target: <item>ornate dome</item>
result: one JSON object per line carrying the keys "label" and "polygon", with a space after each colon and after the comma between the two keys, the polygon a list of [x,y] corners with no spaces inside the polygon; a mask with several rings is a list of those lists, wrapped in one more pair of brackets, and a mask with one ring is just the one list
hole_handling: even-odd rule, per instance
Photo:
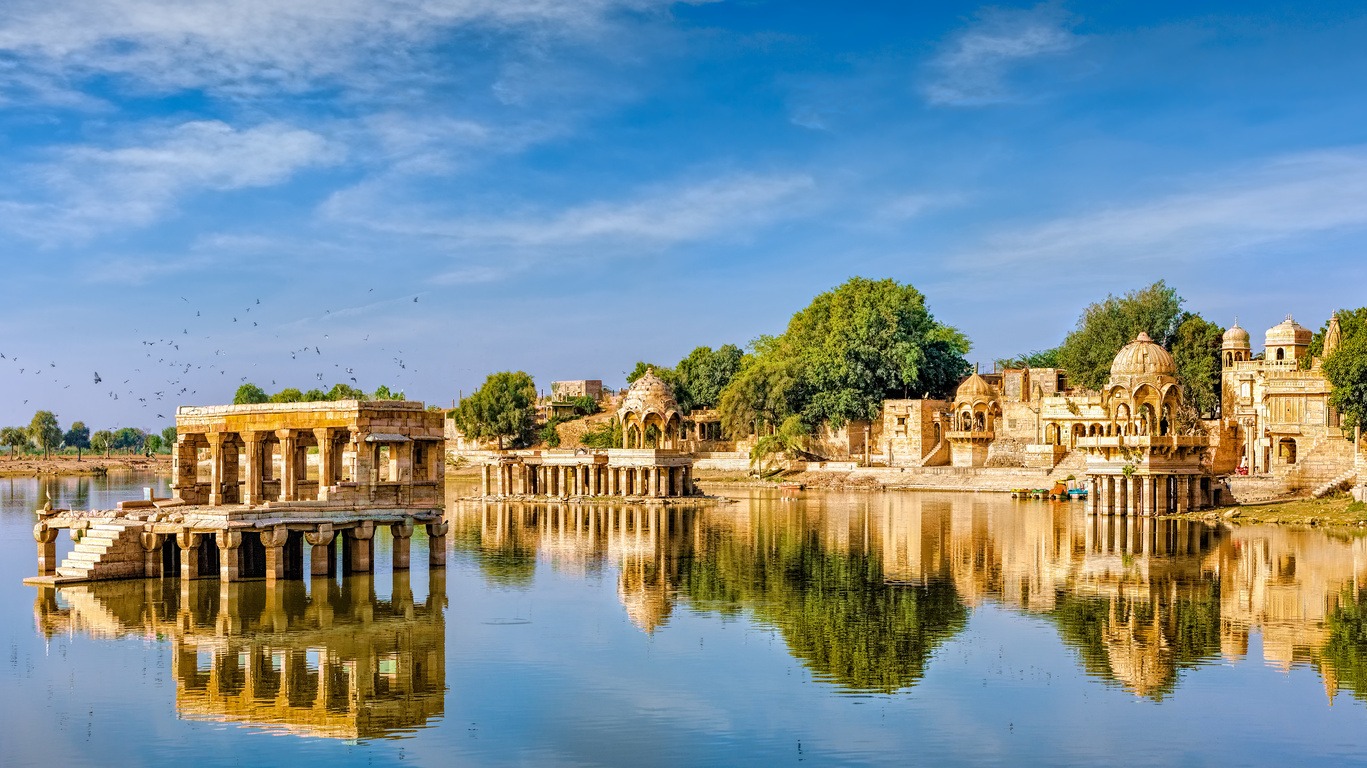
{"label": "ornate dome", "polygon": [[961,383],[956,391],[956,402],[969,402],[982,399],[993,400],[997,399],[997,391],[981,376],[976,372]]}
{"label": "ornate dome", "polygon": [[1309,344],[1313,336],[1313,332],[1297,323],[1291,315],[1287,315],[1286,319],[1281,323],[1273,327],[1266,332],[1265,347],[1284,347],[1305,346]]}
{"label": "ornate dome", "polygon": [[625,395],[619,408],[619,413],[635,413],[639,414],[654,413],[664,417],[678,412],[678,405],[671,387],[654,373],[652,367],[634,382]]}
{"label": "ornate dome", "polygon": [[1233,326],[1226,330],[1223,336],[1223,342],[1222,346],[1226,348],[1238,348],[1245,349],[1250,347],[1251,341],[1251,337],[1247,330],[1241,327],[1236,320]]}
{"label": "ornate dome", "polygon": [[1141,331],[1135,339],[1120,350],[1111,365],[1111,378],[1130,376],[1157,375],[1176,376],[1176,367],[1173,358],[1165,349],[1153,341],[1146,332]]}

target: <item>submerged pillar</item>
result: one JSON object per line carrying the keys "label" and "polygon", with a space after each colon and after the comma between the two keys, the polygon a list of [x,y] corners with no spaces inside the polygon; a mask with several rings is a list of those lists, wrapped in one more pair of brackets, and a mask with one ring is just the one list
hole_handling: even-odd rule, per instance
{"label": "submerged pillar", "polygon": [[406,570],[410,568],[411,537],[414,531],[414,524],[411,518],[406,518],[403,522],[390,524],[393,539],[392,568],[396,571]]}
{"label": "submerged pillar", "polygon": [[140,543],[143,550],[144,560],[144,578],[158,578],[162,576],[162,554],[165,535],[145,531],[140,534]]}
{"label": "submerged pillar", "polygon": [[180,577],[182,581],[202,578],[199,573],[200,543],[201,534],[186,530],[182,530],[176,534],[177,545],[180,549],[180,558],[181,568]]}
{"label": "submerged pillar", "polygon": [[373,521],[364,521],[346,531],[346,544],[350,562],[349,571],[354,573],[359,572],[367,573],[373,571],[373,545],[374,525]]}
{"label": "submerged pillar", "polygon": [[281,525],[262,531],[260,535],[262,544],[265,549],[265,579],[269,582],[286,579],[286,546],[289,540],[289,529]]}
{"label": "submerged pillar", "polygon": [[444,568],[446,564],[447,553],[446,548],[447,534],[449,530],[449,523],[443,520],[438,522],[425,524],[429,542],[429,568]]}
{"label": "submerged pillar", "polygon": [[305,533],[305,540],[310,546],[310,576],[324,576],[331,575],[333,568],[332,545],[335,538],[335,533],[330,523],[319,524],[318,530]]}
{"label": "submerged pillar", "polygon": [[242,535],[239,531],[220,531],[215,534],[215,539],[219,548],[220,578],[222,582],[232,582],[240,580],[241,551]]}
{"label": "submerged pillar", "polygon": [[38,576],[50,576],[56,574],[57,563],[55,542],[58,534],[58,529],[50,527],[46,522],[40,522],[33,527],[33,534],[37,544],[37,558]]}

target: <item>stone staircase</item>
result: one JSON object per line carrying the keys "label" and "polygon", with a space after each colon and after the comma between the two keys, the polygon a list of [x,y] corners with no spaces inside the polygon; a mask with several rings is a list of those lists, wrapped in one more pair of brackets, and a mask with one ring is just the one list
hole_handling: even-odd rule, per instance
{"label": "stone staircase", "polygon": [[92,524],[76,544],[72,552],[57,568],[57,575],[65,580],[136,578],[145,575],[145,559],[140,538],[142,523],[110,520]]}
{"label": "stone staircase", "polygon": [[1313,498],[1322,498],[1337,492],[1346,490],[1353,486],[1357,478],[1358,474],[1356,469],[1350,469],[1314,489],[1311,494]]}

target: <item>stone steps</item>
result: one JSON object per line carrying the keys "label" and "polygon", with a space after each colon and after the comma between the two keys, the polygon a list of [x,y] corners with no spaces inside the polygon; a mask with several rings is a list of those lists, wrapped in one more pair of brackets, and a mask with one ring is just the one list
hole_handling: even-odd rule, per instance
{"label": "stone steps", "polygon": [[139,537],[141,524],[126,524],[115,522],[93,523],[74,546],[72,551],[56,569],[58,576],[75,579],[101,579],[134,577],[144,575],[144,555]]}
{"label": "stone steps", "polygon": [[1317,498],[1322,498],[1336,492],[1346,490],[1352,487],[1357,478],[1357,471],[1354,469],[1345,472],[1333,479],[1316,488],[1312,493],[1312,497]]}

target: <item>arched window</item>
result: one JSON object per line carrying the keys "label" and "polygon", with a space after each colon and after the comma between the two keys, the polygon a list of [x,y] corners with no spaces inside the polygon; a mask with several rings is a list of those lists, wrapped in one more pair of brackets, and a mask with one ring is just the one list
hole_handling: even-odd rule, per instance
{"label": "arched window", "polygon": [[1279,441],[1278,448],[1278,458],[1288,465],[1296,464],[1297,452],[1296,440],[1289,438],[1284,438]]}
{"label": "arched window", "polygon": [[1275,359],[1279,361],[1283,360],[1285,356],[1284,348],[1277,348]]}

